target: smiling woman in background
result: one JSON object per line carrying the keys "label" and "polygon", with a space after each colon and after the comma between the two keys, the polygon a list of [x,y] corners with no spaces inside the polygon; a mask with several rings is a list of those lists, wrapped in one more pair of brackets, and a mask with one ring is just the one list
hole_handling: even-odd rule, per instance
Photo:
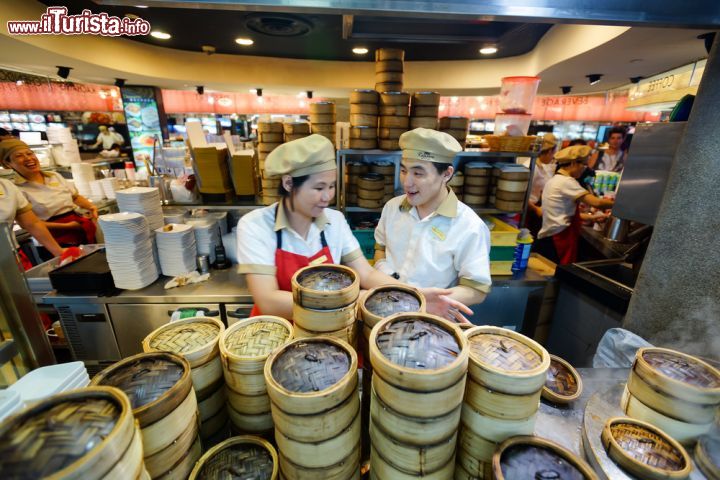
{"label": "smiling woman in background", "polygon": [[[31,203],[33,211],[45,224],[60,245],[75,245],[95,243],[96,226],[93,221],[97,218],[97,209],[90,201],[78,194],[77,190],[69,184],[57,172],[42,172],[36,154],[23,141],[11,139],[0,142],[0,160],[5,168],[12,168],[16,174],[14,182]],[[89,211],[87,216],[76,213],[77,208]]]}

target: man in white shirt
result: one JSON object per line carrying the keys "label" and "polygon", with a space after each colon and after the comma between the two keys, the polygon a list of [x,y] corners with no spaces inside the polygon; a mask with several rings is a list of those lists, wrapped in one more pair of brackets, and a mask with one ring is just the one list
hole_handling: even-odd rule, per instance
{"label": "man in white shirt", "polygon": [[455,155],[463,149],[451,135],[433,130],[419,128],[402,134],[398,143],[402,149],[401,178],[405,194],[389,201],[385,206],[375,233],[376,246],[375,268],[414,286],[448,288],[452,290],[450,297],[467,305],[477,304],[483,301],[491,286],[489,263],[490,237],[488,228],[471,208],[459,201],[447,184],[454,172],[452,164]]}
{"label": "man in white shirt", "polygon": [[594,168],[598,170],[617,172],[622,172],[627,158],[627,152],[621,149],[625,138],[625,130],[620,127],[615,127],[610,130],[608,138],[608,149],[602,150],[602,153],[596,161]]}

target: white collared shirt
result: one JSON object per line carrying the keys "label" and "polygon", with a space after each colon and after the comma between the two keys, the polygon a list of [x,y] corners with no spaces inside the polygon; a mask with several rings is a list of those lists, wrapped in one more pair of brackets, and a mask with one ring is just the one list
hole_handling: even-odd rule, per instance
{"label": "white collared shirt", "polygon": [[22,192],[28,199],[32,205],[33,211],[40,219],[45,221],[55,216],[73,211],[76,206],[73,199],[78,193],[74,186],[71,186],[61,175],[56,172],[42,172],[45,181],[42,184],[31,182],[16,174],[15,183]]}
{"label": "white collared shirt", "polygon": [[548,237],[559,233],[567,228],[571,223],[577,208],[577,200],[590,193],[581,186],[575,178],[557,172],[546,184],[542,194],[542,228],[538,234],[538,238]]}
{"label": "white collared shirt", "polygon": [[450,204],[456,204],[456,214],[453,218],[435,212],[420,220],[416,207],[402,208],[406,195],[395,197],[384,205],[380,221],[375,231],[376,248],[385,248],[385,259],[374,266],[389,275],[397,272],[400,281],[422,288],[431,287],[446,288],[461,284],[485,292],[489,291],[491,280],[489,264],[490,236],[487,226],[470,207],[461,202],[451,193]]}
{"label": "white collared shirt", "polygon": [[[275,252],[277,248],[275,211],[278,203],[255,210],[243,216],[237,224],[237,257],[239,265],[238,269],[239,273],[253,273],[274,275],[276,271],[275,260]],[[343,214],[338,211],[327,208],[324,211],[325,220],[312,222],[306,239],[302,237],[289,226],[282,227],[282,250],[309,257],[315,255],[322,247],[320,233],[324,230],[325,238],[335,263],[348,263],[362,256],[362,251]]]}
{"label": "white collared shirt", "polygon": [[548,164],[544,164],[541,162],[536,162],[532,180],[531,192],[529,197],[529,201],[536,204],[541,200],[543,190],[548,181],[553,177],[556,169],[556,164],[552,162]]}
{"label": "white collared shirt", "polygon": [[0,179],[0,222],[5,223],[12,224],[19,213],[24,213],[31,210],[32,208],[26,197],[22,193],[13,183],[5,179]]}

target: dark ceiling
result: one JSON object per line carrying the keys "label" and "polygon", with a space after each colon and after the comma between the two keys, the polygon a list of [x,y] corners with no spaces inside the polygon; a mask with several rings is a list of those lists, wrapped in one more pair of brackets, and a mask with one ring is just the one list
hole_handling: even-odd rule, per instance
{"label": "dark ceiling", "polygon": [[[149,36],[128,38],[153,45],[199,52],[205,44],[215,47],[217,53],[322,60],[374,61],[373,50],[380,47],[403,48],[406,53],[406,59],[412,61],[443,60],[465,60],[483,58],[499,58],[520,55],[531,51],[551,26],[550,24],[458,20],[375,16],[352,16],[352,29],[347,39],[343,39],[343,16],[326,14],[290,14],[198,9],[166,8],[143,8],[99,5],[89,0],[73,0],[63,2],[72,15],[88,9],[95,13],[105,12],[117,16],[136,15],[150,22],[154,30],[160,30],[172,35],[171,40],[159,40]],[[497,54],[480,57],[479,48],[492,44],[498,48]],[[254,39],[254,45],[245,48],[234,42],[239,36]],[[370,52],[365,55],[354,55],[352,49],[360,46],[367,47]],[[47,6],[58,4],[52,0],[43,0]]]}

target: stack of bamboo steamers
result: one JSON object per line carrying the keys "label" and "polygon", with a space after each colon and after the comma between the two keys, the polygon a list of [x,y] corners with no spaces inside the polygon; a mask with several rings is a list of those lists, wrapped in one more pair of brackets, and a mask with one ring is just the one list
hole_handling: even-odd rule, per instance
{"label": "stack of bamboo steamers", "polygon": [[410,94],[399,91],[385,91],[380,94],[380,111],[378,135],[378,139],[379,147],[384,150],[399,150],[399,137],[410,127],[410,120],[408,114],[408,107],[410,100]]}
{"label": "stack of bamboo steamers", "polygon": [[280,178],[267,178],[265,172],[265,161],[270,152],[272,151],[284,142],[284,126],[282,122],[264,122],[260,121],[257,126],[258,134],[258,170],[260,178],[262,197],[262,204],[269,205],[279,200],[278,191],[280,183]]}
{"label": "stack of bamboo steamers", "polygon": [[378,147],[377,137],[378,117],[378,104],[379,96],[377,92],[373,90],[354,90],[350,96],[350,134],[349,147],[352,149],[373,149]]}
{"label": "stack of bamboo steamers", "polygon": [[336,129],[336,118],[335,105],[333,102],[325,101],[319,101],[310,104],[310,117],[312,133],[321,135],[325,137],[335,145],[336,143],[335,133]]}
{"label": "stack of bamboo steamers", "polygon": [[457,454],[456,479],[492,478],[492,459],[498,444],[510,437],[518,435],[532,435],[542,390],[550,363],[550,356],[544,348],[529,338],[510,330],[488,326],[470,328],[465,334],[469,343],[470,361],[465,398],[462,408],[462,424]]}
{"label": "stack of bamboo steamers", "polygon": [[465,143],[469,126],[469,119],[465,117],[453,116],[446,117],[441,117],[439,121],[439,130],[452,136],[464,147]]}

